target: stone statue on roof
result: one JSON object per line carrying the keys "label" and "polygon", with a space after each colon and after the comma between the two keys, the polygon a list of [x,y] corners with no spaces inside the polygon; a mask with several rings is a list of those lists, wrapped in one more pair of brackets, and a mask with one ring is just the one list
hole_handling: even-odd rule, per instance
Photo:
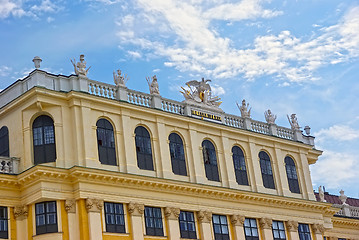
{"label": "stone statue on roof", "polygon": [[115,85],[118,87],[118,86],[125,87],[126,87],[126,83],[128,80],[127,74],[122,74],[120,69],[118,69],[117,72],[117,74],[114,70],[113,72],[113,76]]}
{"label": "stone statue on roof", "polygon": [[217,96],[212,96],[212,93],[211,88],[208,82],[211,82],[211,80],[202,78],[202,80],[200,81],[194,80],[186,82],[186,84],[189,89],[189,90],[182,87],[181,87],[183,91],[181,91],[181,92],[185,98],[185,101],[189,103],[198,104],[202,104],[206,106],[211,107],[219,108],[219,105],[223,102],[221,102],[219,97]]}
{"label": "stone statue on roof", "polygon": [[320,202],[326,202],[325,198],[324,197],[324,191],[322,190],[322,186],[319,186],[318,190]]}
{"label": "stone statue on roof", "polygon": [[265,118],[268,124],[275,124],[275,119],[276,121],[277,116],[273,114],[272,113],[270,109],[268,109],[268,110],[264,112]]}
{"label": "stone statue on roof", "polygon": [[76,62],[75,58],[72,60],[71,58],[70,60],[74,67],[75,74],[77,75],[86,77],[88,72],[91,67],[91,65],[87,70],[86,67],[86,61],[84,61],[84,54],[81,54],[80,57],[80,62]]}
{"label": "stone statue on roof", "polygon": [[243,99],[242,102],[241,106],[240,104],[239,106],[238,102],[236,102],[237,106],[239,109],[241,113],[241,117],[246,118],[250,118],[251,107],[250,109],[249,107],[249,103],[246,103],[245,99]]}
{"label": "stone statue on roof", "polygon": [[288,120],[291,126],[292,130],[300,130],[300,125],[299,127],[298,121],[296,115],[297,114],[291,114],[291,115],[290,119],[288,115],[287,116]]}
{"label": "stone statue on roof", "polygon": [[155,74],[152,78],[152,82],[150,78],[151,77],[146,77],[147,82],[149,86],[150,92],[150,94],[159,95],[160,95],[159,88],[159,86],[156,75]]}

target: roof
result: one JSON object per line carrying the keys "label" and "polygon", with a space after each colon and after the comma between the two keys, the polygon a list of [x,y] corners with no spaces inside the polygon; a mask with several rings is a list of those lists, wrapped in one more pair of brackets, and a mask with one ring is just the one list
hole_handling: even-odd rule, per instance
{"label": "roof", "polygon": [[[324,192],[324,198],[328,203],[337,204],[342,204],[341,199],[340,201],[339,196],[330,194],[328,192]],[[359,207],[359,199],[355,198],[351,198],[349,196],[346,200],[346,204],[347,204],[354,207]],[[316,199],[318,202],[320,201],[319,194],[320,193],[314,192],[315,194]]]}

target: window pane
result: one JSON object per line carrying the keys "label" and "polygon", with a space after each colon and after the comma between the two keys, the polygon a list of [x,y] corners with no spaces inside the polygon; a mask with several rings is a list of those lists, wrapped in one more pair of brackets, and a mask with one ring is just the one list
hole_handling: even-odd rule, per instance
{"label": "window pane", "polygon": [[45,144],[51,144],[55,142],[54,135],[54,130],[53,126],[44,126],[44,136]]}
{"label": "window pane", "polygon": [[47,224],[56,224],[56,214],[54,213],[50,213],[52,214],[47,214]]}

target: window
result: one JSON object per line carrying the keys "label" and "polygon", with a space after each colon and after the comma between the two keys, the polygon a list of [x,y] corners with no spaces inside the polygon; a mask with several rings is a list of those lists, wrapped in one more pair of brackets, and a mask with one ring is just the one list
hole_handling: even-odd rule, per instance
{"label": "window", "polygon": [[43,115],[38,117],[37,117],[33,123],[33,137],[34,159],[34,163],[36,164],[52,162],[56,162],[56,152],[55,139],[54,122],[49,116]]}
{"label": "window", "polygon": [[7,207],[0,207],[0,238],[3,239],[8,239],[8,216]]}
{"label": "window", "polygon": [[182,140],[179,135],[175,133],[171,133],[169,136],[169,146],[173,173],[179,175],[187,176],[186,164],[184,150],[183,144]]}
{"label": "window", "polygon": [[311,240],[310,230],[309,229],[309,225],[307,224],[303,224],[299,223],[298,226],[299,239],[302,240]]}
{"label": "window", "polygon": [[296,168],[295,164],[292,158],[288,156],[286,157],[285,158],[285,164],[287,176],[289,188],[292,193],[300,193],[299,185],[298,180]]}
{"label": "window", "polygon": [[3,126],[0,130],[0,156],[9,157],[9,137],[8,128],[5,126]]}
{"label": "window", "polygon": [[179,222],[181,238],[191,239],[195,239],[197,238],[196,233],[195,222],[194,217],[194,213],[192,212],[181,211],[179,217]]}
{"label": "window", "polygon": [[99,160],[102,164],[113,165],[117,165],[116,160],[116,154],[114,137],[114,133],[112,124],[107,120],[105,119],[99,119],[96,124],[97,128],[97,136],[98,148]]}
{"label": "window", "polygon": [[249,185],[248,183],[248,179],[247,175],[246,166],[245,160],[243,152],[240,147],[236,146],[235,145],[232,149],[232,155],[235,172],[236,180],[238,184],[243,185]]}
{"label": "window", "polygon": [[229,240],[229,233],[227,221],[227,217],[224,215],[213,215],[212,217],[215,240]]}
{"label": "window", "polygon": [[273,175],[270,158],[269,158],[268,154],[262,151],[259,154],[262,177],[264,187],[268,188],[275,189]]}
{"label": "window", "polygon": [[153,164],[152,153],[151,144],[151,140],[150,135],[146,128],[140,126],[135,129],[135,141],[136,145],[137,161],[138,166],[140,169],[149,170],[154,170]]}
{"label": "window", "polygon": [[125,226],[124,213],[123,204],[117,203],[113,203],[105,202],[104,204],[105,214],[106,228],[106,232],[121,233],[125,233]]}
{"label": "window", "polygon": [[218,170],[217,162],[216,151],[214,145],[208,140],[204,140],[202,143],[202,150],[205,168],[206,176],[208,180],[215,181],[219,181],[219,177]]}
{"label": "window", "polygon": [[161,208],[151,207],[145,207],[145,221],[146,231],[146,235],[159,236],[164,236],[163,229],[162,219]]}
{"label": "window", "polygon": [[259,238],[257,226],[256,219],[246,218],[244,222],[244,226],[245,238],[247,240],[259,240]]}
{"label": "window", "polygon": [[279,221],[273,221],[272,224],[273,239],[276,240],[285,240],[286,238],[285,234],[285,230],[283,222]]}
{"label": "window", "polygon": [[36,225],[36,233],[37,235],[47,233],[51,233],[56,232],[58,231],[57,220],[57,213],[56,204],[55,200],[50,202],[44,202],[35,204]]}

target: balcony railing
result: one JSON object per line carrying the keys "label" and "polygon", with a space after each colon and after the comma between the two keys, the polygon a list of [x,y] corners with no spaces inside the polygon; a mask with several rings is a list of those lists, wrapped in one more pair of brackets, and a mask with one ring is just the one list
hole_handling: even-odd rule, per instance
{"label": "balcony railing", "polygon": [[17,174],[18,172],[18,168],[20,160],[19,158],[11,157],[4,157],[0,156],[0,173],[13,174]]}
{"label": "balcony railing", "polygon": [[342,209],[335,214],[338,216],[342,216],[355,218],[359,218],[359,207],[349,206],[351,205],[345,204],[333,204],[333,207],[336,207]]}

